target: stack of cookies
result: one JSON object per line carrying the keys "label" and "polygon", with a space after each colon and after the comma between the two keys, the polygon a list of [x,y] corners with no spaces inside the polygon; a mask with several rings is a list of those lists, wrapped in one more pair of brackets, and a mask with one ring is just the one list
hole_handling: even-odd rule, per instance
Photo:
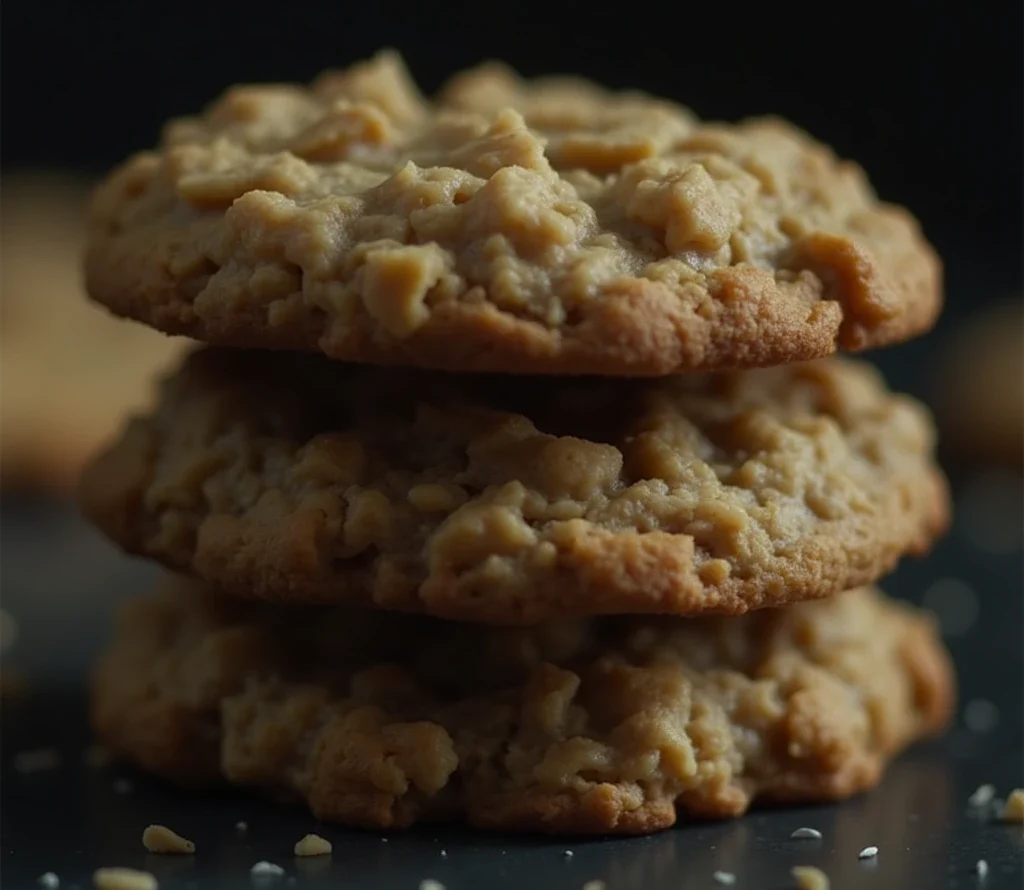
{"label": "stack of cookies", "polygon": [[129,602],[93,678],[93,717],[101,740],[145,769],[188,785],[225,782],[305,802],[318,817],[356,826],[397,827],[446,818],[491,828],[570,833],[647,832],[671,826],[678,816],[738,816],[754,802],[840,799],[873,785],[897,750],[945,725],[954,693],[951,666],[929,619],[869,587],[905,554],[924,552],[946,525],[947,496],[926,411],[862,364],[826,355],[898,342],[930,327],[940,307],[940,264],[907,212],[878,202],[860,170],[781,120],[707,125],[676,104],[563,77],[526,81],[493,64],[456,76],[432,102],[420,95],[395,54],[387,53],[309,85],[231,88],[200,116],[170,122],[157,149],[131,157],[96,192],[86,264],[89,295],[115,313],[202,342],[83,476],[80,496],[88,518],[128,552],[156,560],[172,571],[157,593]]}

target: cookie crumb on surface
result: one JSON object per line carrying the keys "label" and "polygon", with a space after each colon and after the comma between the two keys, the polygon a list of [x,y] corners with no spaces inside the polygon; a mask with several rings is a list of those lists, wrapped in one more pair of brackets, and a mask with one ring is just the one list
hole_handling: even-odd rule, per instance
{"label": "cookie crumb on surface", "polygon": [[93,876],[94,887],[98,890],[158,890],[158,882],[155,876],[150,873],[133,869],[120,867],[97,869]]}
{"label": "cookie crumb on surface", "polygon": [[294,845],[294,855],[302,857],[327,855],[332,852],[332,845],[329,841],[318,835],[314,834],[307,834],[299,841]]}
{"label": "cookie crumb on surface", "polygon": [[973,808],[978,808],[985,807],[993,801],[995,794],[995,787],[990,784],[983,784],[976,789],[968,799],[968,805]]}
{"label": "cookie crumb on surface", "polygon": [[592,880],[587,882],[583,885],[582,890],[607,890],[607,884],[602,880]]}
{"label": "cookie crumb on surface", "polygon": [[39,885],[47,890],[57,890],[60,885],[59,877],[53,872],[47,872],[39,876],[37,882]]}
{"label": "cookie crumb on surface", "polygon": [[284,868],[268,861],[259,861],[252,866],[250,870],[251,875],[255,877],[279,877],[285,874]]}
{"label": "cookie crumb on surface", "polygon": [[790,836],[791,839],[822,839],[822,833],[816,829],[808,827],[802,827],[793,831]]}
{"label": "cookie crumb on surface", "polygon": [[142,841],[147,850],[154,853],[167,854],[191,854],[195,852],[195,846],[193,842],[185,838],[163,825],[151,824],[143,832]]}
{"label": "cookie crumb on surface", "polygon": [[987,876],[989,869],[988,864],[986,860],[978,860],[975,865],[975,872],[977,876],[983,878]]}
{"label": "cookie crumb on surface", "polygon": [[858,853],[858,859],[868,859],[873,858],[878,855],[879,849],[877,846],[872,845],[864,848]]}
{"label": "cookie crumb on surface", "polygon": [[235,829],[240,832],[244,832],[248,830],[248,823],[244,821],[238,821],[235,826]]}
{"label": "cookie crumb on surface", "polygon": [[1002,810],[1002,820],[1006,822],[1020,823],[1024,823],[1024,789],[1014,789],[1010,793]]}
{"label": "cookie crumb on surface", "polygon": [[722,871],[717,871],[713,873],[713,880],[720,885],[731,886],[736,883],[736,878],[734,874]]}
{"label": "cookie crumb on surface", "polygon": [[568,849],[563,851],[563,857],[567,859],[573,858],[574,854],[573,850],[568,850]]}
{"label": "cookie crumb on surface", "polygon": [[445,886],[440,882],[433,879],[423,879],[419,885],[419,890],[446,890]]}
{"label": "cookie crumb on surface", "polygon": [[440,856],[445,859],[448,855],[447,849],[443,849],[440,852]]}
{"label": "cookie crumb on surface", "polygon": [[14,759],[14,767],[16,771],[23,774],[51,770],[57,768],[61,762],[61,755],[56,749],[52,748],[41,748],[19,752]]}
{"label": "cookie crumb on surface", "polygon": [[791,869],[791,874],[799,890],[830,890],[830,881],[826,874],[816,867],[810,866],[797,866]]}

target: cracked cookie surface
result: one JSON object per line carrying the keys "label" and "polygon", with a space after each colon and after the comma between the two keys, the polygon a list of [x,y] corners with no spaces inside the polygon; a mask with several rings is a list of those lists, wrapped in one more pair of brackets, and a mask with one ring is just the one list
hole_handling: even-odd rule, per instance
{"label": "cracked cookie surface", "polygon": [[155,596],[133,599],[123,609],[115,638],[93,672],[93,723],[104,744],[148,770],[190,786],[225,782],[305,803],[318,818],[367,827],[405,827],[421,821],[461,820],[486,828],[572,834],[643,833],[669,827],[678,816],[723,817],[740,815],[753,803],[841,799],[877,784],[886,761],[907,744],[946,725],[955,695],[952,668],[929,618],[870,589],[736,618],[617,618],[557,622],[535,628],[494,628],[340,607],[285,606],[236,600],[172,577]]}
{"label": "cracked cookie surface", "polygon": [[243,595],[279,600],[355,603],[489,623],[534,623],[558,617],[611,613],[733,613],[831,594],[878,579],[906,553],[924,551],[946,524],[947,498],[944,480],[932,460],[933,430],[922,405],[889,392],[870,366],[834,359],[770,369],[652,379],[560,378],[452,374],[332,362],[320,356],[205,348],[164,381],[155,409],[130,421],[120,437],[84,473],[79,496],[88,518],[124,548]]}
{"label": "cracked cookie surface", "polygon": [[167,331],[222,345],[319,351],[337,359],[460,370],[652,376],[678,371],[764,366],[897,342],[931,327],[942,301],[940,264],[909,212],[878,201],[862,171],[784,121],[753,120],[731,125],[702,122],[681,106],[638,93],[614,93],[582,80],[556,77],[527,82],[495,64],[458,74],[432,102],[419,93],[396,55],[385,53],[344,71],[327,72],[310,85],[235,86],[198,116],[170,121],[156,150],[135,154],[108,177],[95,196],[86,266],[89,294],[114,311]]}

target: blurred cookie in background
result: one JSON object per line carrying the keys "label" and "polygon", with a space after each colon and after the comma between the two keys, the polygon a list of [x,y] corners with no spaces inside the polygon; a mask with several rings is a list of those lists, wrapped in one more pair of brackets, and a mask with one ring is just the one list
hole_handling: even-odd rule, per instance
{"label": "blurred cookie in background", "polygon": [[0,183],[0,484],[5,492],[22,489],[66,493],[73,485],[81,467],[129,409],[146,403],[153,374],[182,350],[185,341],[168,338],[145,327],[118,320],[86,301],[82,288],[80,266],[90,185],[71,175],[51,171],[5,175]]}
{"label": "blurred cookie in background", "polygon": [[944,446],[958,457],[975,462],[997,463],[1018,466],[1024,464],[1024,299],[1017,297],[1004,300],[958,324],[940,355],[934,401],[942,430]]}

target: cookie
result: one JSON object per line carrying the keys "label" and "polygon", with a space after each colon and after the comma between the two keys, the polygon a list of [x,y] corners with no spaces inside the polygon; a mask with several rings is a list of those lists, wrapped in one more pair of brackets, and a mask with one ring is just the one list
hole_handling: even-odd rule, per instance
{"label": "cookie", "polygon": [[36,172],[3,177],[0,234],[0,398],[4,417],[0,429],[0,478],[4,489],[71,491],[82,466],[109,436],[128,410],[144,405],[156,372],[169,363],[184,343],[113,317],[83,299],[80,264],[84,243],[88,184],[68,174]]}
{"label": "cookie", "polygon": [[943,433],[943,445],[959,457],[1016,466],[1024,465],[1024,298],[1018,297],[999,302],[971,317],[959,325],[942,351],[934,379],[937,384],[934,394]]}
{"label": "cookie", "polygon": [[680,816],[735,817],[757,802],[811,802],[845,798],[878,783],[886,760],[907,744],[944,726],[952,710],[954,683],[951,666],[929,618],[868,588],[847,592],[828,600],[731,618],[625,618],[566,621],[533,628],[495,628],[341,607],[289,606],[234,600],[182,579],[169,579],[155,596],[136,598],[124,607],[113,643],[95,668],[92,687],[92,721],[103,744],[149,771],[193,787],[223,782],[306,803],[318,818],[371,828],[406,827],[420,821],[461,820],[486,828],[574,834],[643,833],[670,827]]}
{"label": "cookie", "polygon": [[701,122],[681,106],[636,93],[613,93],[585,81],[561,78],[526,81],[493,64],[461,74],[432,102],[422,98],[395,54],[385,53],[345,71],[326,73],[310,85],[237,86],[226,92],[199,116],[170,121],[157,148],[131,157],[105,180],[94,202],[86,267],[89,294],[116,312],[166,331],[221,345],[317,351],[336,359],[468,371],[629,376],[771,365],[898,342],[930,328],[941,306],[941,271],[937,257],[906,210],[879,202],[862,171],[782,120],[753,120],[733,125]]}
{"label": "cookie", "polygon": [[570,378],[464,375],[332,362],[319,356],[209,349],[195,353],[165,382],[153,413],[137,417],[84,474],[79,496],[87,516],[122,547],[244,595],[279,600],[358,603],[488,623],[532,623],[559,617],[608,613],[732,613],[835,593],[880,577],[906,552],[922,552],[945,526],[948,494],[932,459],[932,427],[921,405],[888,392],[874,369],[838,359],[761,370],[649,379]]}

